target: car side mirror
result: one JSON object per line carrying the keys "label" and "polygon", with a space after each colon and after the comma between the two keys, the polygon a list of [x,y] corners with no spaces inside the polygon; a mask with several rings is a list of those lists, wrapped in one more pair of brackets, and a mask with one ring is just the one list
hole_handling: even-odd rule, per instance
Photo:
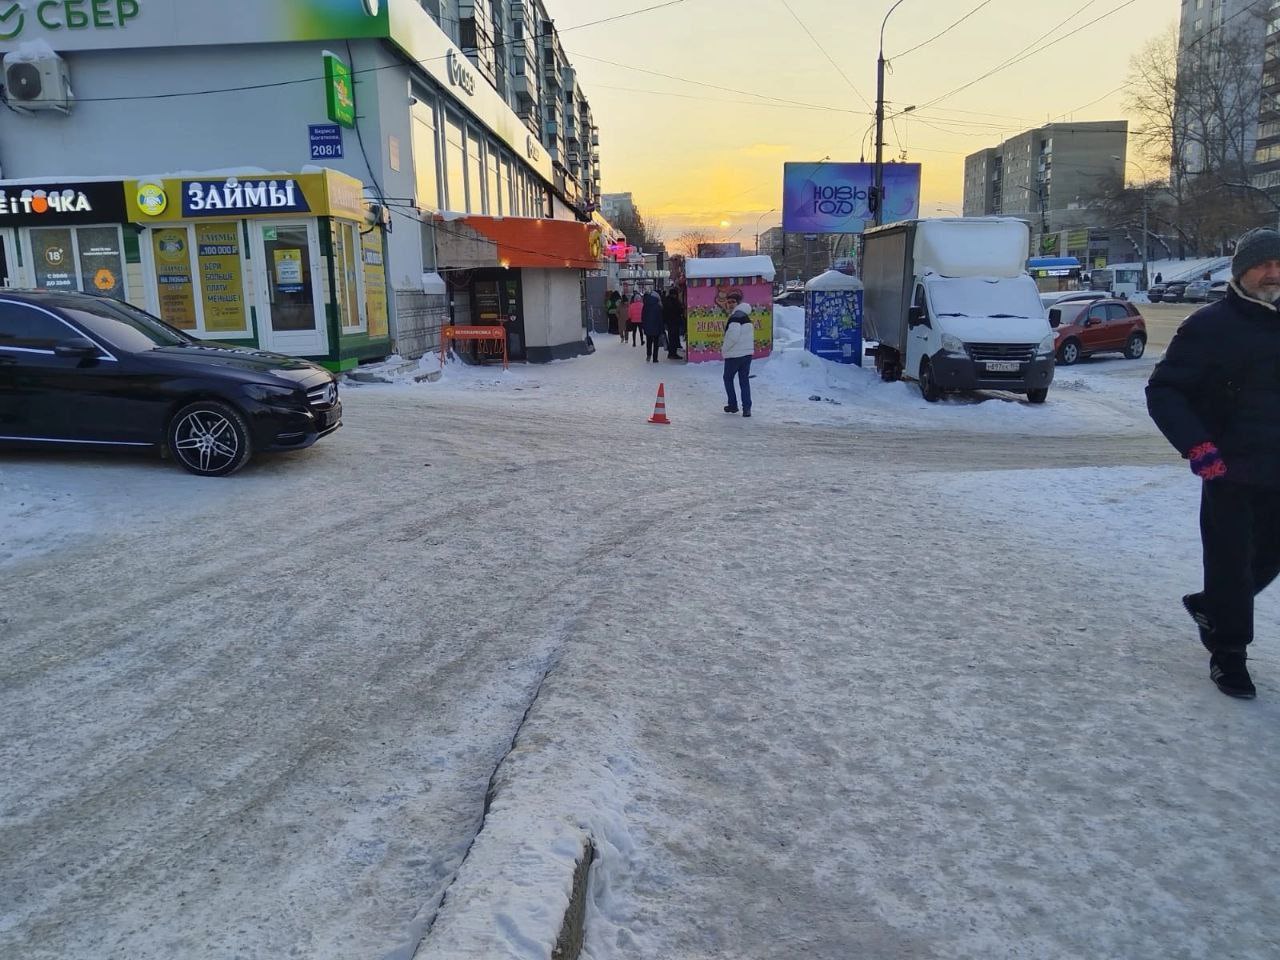
{"label": "car side mirror", "polygon": [[1056,328],[1060,326],[1061,322],[1061,310],[1058,308],[1051,308],[1048,313],[1048,320],[1051,327]]}
{"label": "car side mirror", "polygon": [[100,349],[95,343],[85,338],[73,338],[55,344],[54,349],[55,356],[71,359],[84,359],[97,358],[100,354]]}
{"label": "car side mirror", "polygon": [[908,327],[913,328],[917,326],[930,326],[926,310],[924,306],[910,306],[908,312]]}

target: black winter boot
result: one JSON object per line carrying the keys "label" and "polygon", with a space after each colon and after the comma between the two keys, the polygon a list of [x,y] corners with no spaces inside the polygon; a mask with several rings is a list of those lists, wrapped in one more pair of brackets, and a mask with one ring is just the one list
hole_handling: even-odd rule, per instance
{"label": "black winter boot", "polygon": [[1203,593],[1193,593],[1182,597],[1182,604],[1187,612],[1197,624],[1199,631],[1199,636],[1203,646],[1212,653],[1214,649],[1211,638],[1212,634],[1212,625],[1203,607]]}
{"label": "black winter boot", "polygon": [[1229,696],[1244,699],[1253,699],[1256,695],[1256,690],[1246,667],[1247,655],[1243,648],[1219,649],[1212,654],[1210,662],[1210,676],[1220,691]]}

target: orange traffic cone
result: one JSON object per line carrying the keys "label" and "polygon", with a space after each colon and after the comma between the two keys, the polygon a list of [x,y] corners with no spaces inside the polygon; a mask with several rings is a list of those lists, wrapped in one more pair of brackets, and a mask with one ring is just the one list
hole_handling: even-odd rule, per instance
{"label": "orange traffic cone", "polygon": [[665,409],[665,400],[664,383],[660,383],[657,392],[657,396],[653,415],[648,420],[649,423],[670,425],[671,423],[666,414]]}

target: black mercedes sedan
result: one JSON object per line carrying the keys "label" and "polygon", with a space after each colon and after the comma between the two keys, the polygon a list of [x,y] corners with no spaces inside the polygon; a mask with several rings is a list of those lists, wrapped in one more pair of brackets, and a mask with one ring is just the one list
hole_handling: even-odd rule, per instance
{"label": "black mercedes sedan", "polygon": [[192,474],[225,477],[242,467],[255,452],[303,449],[341,426],[342,410],[334,374],[306,360],[198,340],[127,303],[78,293],[0,289],[0,445],[76,445],[149,448],[166,451]]}

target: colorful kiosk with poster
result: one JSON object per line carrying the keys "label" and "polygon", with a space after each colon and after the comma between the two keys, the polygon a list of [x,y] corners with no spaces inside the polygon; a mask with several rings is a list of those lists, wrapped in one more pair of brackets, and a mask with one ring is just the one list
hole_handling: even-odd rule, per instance
{"label": "colorful kiosk with poster", "polygon": [[390,352],[387,284],[384,263],[384,224],[364,200],[361,182],[330,169],[304,174],[252,174],[189,179],[140,179],[123,184],[127,218],[137,226],[147,309],[196,337],[314,359],[333,370],[353,369],[360,361],[385,358]]}
{"label": "colorful kiosk with poster", "polygon": [[686,357],[689,362],[721,361],[720,350],[729,313],[728,298],[732,292],[741,293],[744,302],[751,304],[755,333],[755,359],[771,355],[773,338],[772,283],[776,271],[769,256],[748,256],[731,258],[689,258],[684,261],[684,269],[687,312],[687,340]]}

